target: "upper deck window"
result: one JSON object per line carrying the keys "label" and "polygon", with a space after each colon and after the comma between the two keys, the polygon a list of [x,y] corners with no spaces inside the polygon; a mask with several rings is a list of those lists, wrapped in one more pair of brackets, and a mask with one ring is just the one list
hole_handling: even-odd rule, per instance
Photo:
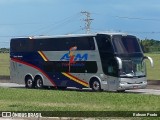
{"label": "upper deck window", "polygon": [[138,53],[142,52],[139,44],[137,38],[133,36],[129,36],[115,35],[112,40],[114,48],[116,53],[122,54],[126,53],[124,54],[129,53],[129,54],[132,53]]}
{"label": "upper deck window", "polygon": [[10,51],[13,52],[28,52],[33,51],[34,47],[34,41],[27,38],[18,38],[16,39],[12,39],[10,45]]}
{"label": "upper deck window", "polygon": [[20,38],[16,39],[12,39],[11,42],[11,51],[14,52],[23,52],[40,51],[68,51],[71,47],[76,46],[77,46],[77,50],[95,50],[95,46],[93,37],[91,36],[88,36],[84,37],[75,37],[59,38],[52,38],[36,39]]}
{"label": "upper deck window", "polygon": [[68,51],[71,47],[76,46],[77,46],[77,50],[95,50],[95,47],[93,37],[70,37],[68,38],[57,38],[41,39],[36,39],[35,41],[36,49],[35,47],[36,51],[42,50],[40,51]]}
{"label": "upper deck window", "polygon": [[111,39],[109,35],[107,35],[99,34],[96,38],[98,47],[100,52],[111,53],[113,53],[113,49],[110,39]]}

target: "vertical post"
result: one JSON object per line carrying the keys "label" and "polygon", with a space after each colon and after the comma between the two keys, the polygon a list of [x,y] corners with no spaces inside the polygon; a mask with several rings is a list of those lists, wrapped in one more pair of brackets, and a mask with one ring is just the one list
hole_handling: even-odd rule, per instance
{"label": "vertical post", "polygon": [[84,11],[80,12],[86,16],[86,19],[84,19],[85,23],[85,26],[86,34],[89,34],[91,31],[91,27],[90,29],[91,23],[91,21],[95,19],[91,19],[90,17],[90,13],[86,11]]}

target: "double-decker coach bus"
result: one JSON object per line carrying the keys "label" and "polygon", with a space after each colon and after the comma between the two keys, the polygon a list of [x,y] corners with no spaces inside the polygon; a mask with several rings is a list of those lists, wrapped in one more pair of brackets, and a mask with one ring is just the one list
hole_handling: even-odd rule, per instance
{"label": "double-decker coach bus", "polygon": [[84,88],[91,88],[95,91],[105,90],[110,91],[124,91],[128,89],[145,88],[147,84],[146,76],[146,72],[145,59],[149,59],[152,66],[153,64],[152,58],[144,56],[140,45],[137,38],[134,36],[121,33],[98,33],[96,34],[72,35],[67,35],[48,37],[41,36],[39,37],[33,37],[15,38],[11,39],[10,46],[10,76],[12,81],[20,84],[24,84],[28,88],[42,88],[45,86],[50,86],[58,88],[76,87],[81,89]]}

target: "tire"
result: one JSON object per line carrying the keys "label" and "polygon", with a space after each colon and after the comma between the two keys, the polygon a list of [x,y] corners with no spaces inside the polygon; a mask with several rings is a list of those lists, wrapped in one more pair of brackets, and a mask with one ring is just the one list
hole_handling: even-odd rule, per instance
{"label": "tire", "polygon": [[93,91],[101,91],[101,85],[99,81],[95,79],[91,82],[91,87]]}
{"label": "tire", "polygon": [[33,79],[29,76],[30,77],[26,77],[25,81],[25,85],[27,89],[28,87],[30,89],[35,87],[35,85]]}
{"label": "tire", "polygon": [[41,89],[44,88],[43,81],[41,77],[37,77],[35,81],[35,86],[37,89]]}

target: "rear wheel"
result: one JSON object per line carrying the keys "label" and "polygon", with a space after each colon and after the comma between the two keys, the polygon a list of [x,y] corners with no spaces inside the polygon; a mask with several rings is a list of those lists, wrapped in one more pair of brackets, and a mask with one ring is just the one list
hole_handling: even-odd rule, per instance
{"label": "rear wheel", "polygon": [[43,86],[43,81],[41,77],[37,77],[39,78],[36,78],[35,82],[36,86],[35,87],[39,89],[41,89],[45,86]]}
{"label": "rear wheel", "polygon": [[91,82],[91,87],[93,91],[101,91],[101,86],[99,81],[95,79]]}
{"label": "rear wheel", "polygon": [[25,83],[26,88],[34,88],[35,87],[33,79],[29,76],[27,78],[26,76]]}

